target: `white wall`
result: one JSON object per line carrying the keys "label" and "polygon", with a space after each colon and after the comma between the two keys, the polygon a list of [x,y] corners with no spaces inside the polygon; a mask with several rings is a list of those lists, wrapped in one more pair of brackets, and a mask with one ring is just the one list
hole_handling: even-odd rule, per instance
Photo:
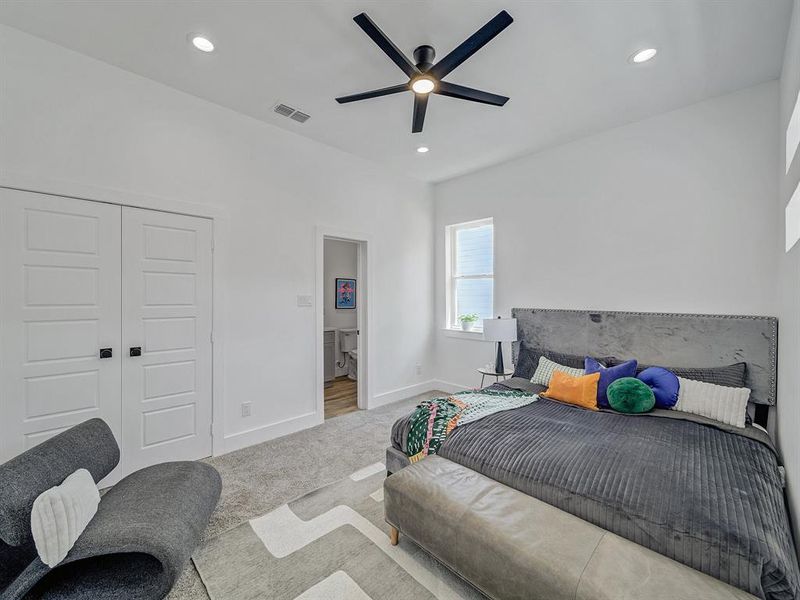
{"label": "white wall", "polygon": [[438,377],[464,387],[480,384],[475,369],[492,358],[492,344],[448,337],[444,332],[444,227],[449,224],[492,216],[495,224],[495,314],[508,316],[512,307],[527,307],[757,314],[774,315],[777,310],[774,288],[776,279],[775,244],[781,233],[777,221],[766,216],[777,194],[777,82],[771,82],[612,130],[437,185],[434,190],[436,209],[436,304]]}
{"label": "white wall", "polygon": [[[352,242],[332,239],[324,239],[324,306],[324,326],[340,329],[357,327],[358,315],[356,309],[335,309],[335,278],[350,278],[357,279],[358,263],[358,245]],[[348,370],[343,354],[339,350],[341,344],[337,333],[335,354],[337,363],[335,370],[336,376],[346,375]],[[344,368],[338,365],[345,364]],[[357,280],[356,285],[360,285]]]}
{"label": "white wall", "polygon": [[[409,302],[395,290],[414,288],[421,299],[432,297],[432,211],[429,186],[395,175],[374,164],[11,29],[0,26],[0,176],[24,175],[115,189],[132,193],[223,207],[229,216],[225,271],[225,420],[226,450],[322,421],[315,411],[315,337],[314,308],[297,308],[296,295],[315,293],[315,227],[319,225],[372,235],[374,331],[373,392],[378,395],[429,380],[433,325],[431,302]],[[240,403],[252,402],[252,417],[241,418]],[[424,366],[419,376],[414,369],[417,362]]]}
{"label": "white wall", "polygon": [[[786,467],[788,495],[796,532],[800,532],[800,446],[800,355],[800,243],[795,245],[789,253],[785,253],[783,240],[784,222],[784,209],[792,194],[800,182],[800,152],[796,153],[788,175],[785,168],[785,132],[800,89],[800,0],[795,0],[793,14],[780,82],[780,110],[778,144],[781,154],[777,170],[780,189],[778,206],[776,212],[781,234],[775,247],[779,257],[778,262],[779,319],[779,365],[777,417],[779,447]],[[800,553],[800,534],[795,540]]]}

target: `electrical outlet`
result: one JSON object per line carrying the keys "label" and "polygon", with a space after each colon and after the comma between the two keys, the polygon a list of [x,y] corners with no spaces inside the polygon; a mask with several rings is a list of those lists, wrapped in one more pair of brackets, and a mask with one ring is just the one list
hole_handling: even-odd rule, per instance
{"label": "electrical outlet", "polygon": [[415,370],[417,376],[423,375],[422,374],[422,366],[420,363],[416,363]]}
{"label": "electrical outlet", "polygon": [[304,295],[297,295],[297,307],[311,307],[313,303],[312,300],[312,295],[308,295],[302,294]]}
{"label": "electrical outlet", "polygon": [[251,409],[252,403],[250,402],[246,402],[241,404],[241,416],[244,417],[250,417],[251,415]]}

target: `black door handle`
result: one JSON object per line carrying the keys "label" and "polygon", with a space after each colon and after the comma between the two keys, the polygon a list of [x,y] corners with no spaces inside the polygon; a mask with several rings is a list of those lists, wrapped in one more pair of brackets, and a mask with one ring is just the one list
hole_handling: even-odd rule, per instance
{"label": "black door handle", "polygon": [[141,356],[141,347],[130,347],[129,353],[131,357],[136,357]]}
{"label": "black door handle", "polygon": [[112,358],[113,354],[112,348],[101,348],[99,352],[99,358],[102,359]]}

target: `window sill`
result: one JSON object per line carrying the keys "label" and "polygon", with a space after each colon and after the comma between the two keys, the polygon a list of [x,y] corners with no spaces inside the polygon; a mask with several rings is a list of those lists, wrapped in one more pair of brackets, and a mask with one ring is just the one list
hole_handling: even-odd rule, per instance
{"label": "window sill", "polygon": [[442,330],[445,336],[460,339],[479,341],[484,341],[483,331],[479,330],[465,331],[461,329],[447,328],[443,328]]}

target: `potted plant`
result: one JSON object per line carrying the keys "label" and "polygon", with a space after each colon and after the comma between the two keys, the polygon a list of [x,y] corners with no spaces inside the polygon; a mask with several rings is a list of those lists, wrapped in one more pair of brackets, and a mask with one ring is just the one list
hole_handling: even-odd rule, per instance
{"label": "potted plant", "polygon": [[479,319],[479,316],[475,313],[470,313],[461,315],[457,318],[460,322],[463,331],[470,331],[474,328],[475,324]]}

